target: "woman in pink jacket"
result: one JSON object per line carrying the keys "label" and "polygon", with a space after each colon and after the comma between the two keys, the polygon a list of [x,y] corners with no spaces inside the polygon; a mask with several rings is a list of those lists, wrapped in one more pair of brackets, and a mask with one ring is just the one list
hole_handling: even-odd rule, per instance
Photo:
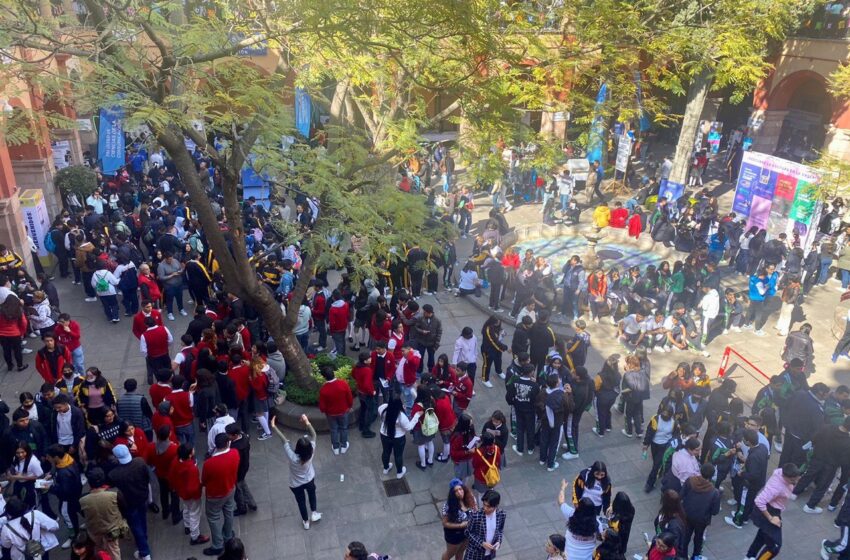
{"label": "woman in pink jacket", "polygon": [[0,306],[0,345],[2,345],[4,358],[9,371],[13,370],[13,355],[17,366],[17,371],[27,370],[28,365],[23,364],[22,345],[22,340],[27,331],[28,323],[23,311],[23,306],[19,297],[9,294]]}

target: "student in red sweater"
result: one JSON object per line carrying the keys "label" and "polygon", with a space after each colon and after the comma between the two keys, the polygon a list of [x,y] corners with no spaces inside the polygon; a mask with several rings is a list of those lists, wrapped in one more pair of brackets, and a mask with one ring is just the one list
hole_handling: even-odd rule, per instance
{"label": "student in red sweater", "polygon": [[455,414],[459,416],[467,409],[473,396],[473,385],[468,373],[469,366],[464,362],[458,362],[457,369],[460,375],[453,390],[454,402],[453,406]]}
{"label": "student in red sweater", "polygon": [[162,425],[156,432],[154,443],[148,453],[148,464],[153,468],[159,484],[160,504],[163,519],[168,519],[170,514],[174,526],[181,521],[181,517],[177,493],[171,487],[169,479],[172,463],[176,460],[178,445],[171,438],[172,431],[170,426]]}
{"label": "student in red sweater", "polygon": [[450,455],[454,465],[454,476],[467,484],[467,478],[473,474],[472,467],[472,461],[474,444],[477,439],[471,417],[468,414],[464,413],[458,417],[458,420],[450,439]]}
{"label": "student in red sweater", "polygon": [[402,356],[397,361],[395,367],[395,371],[388,373],[388,379],[391,384],[396,383],[400,386],[402,399],[406,414],[411,415],[414,400],[415,386],[417,379],[417,372],[422,358],[420,354],[411,347],[410,343],[405,343],[402,348]]}
{"label": "student in red sweater", "polygon": [[141,310],[134,315],[132,329],[134,335],[138,340],[147,328],[144,320],[148,317],[153,317],[157,325],[163,325],[161,314],[159,310],[155,309],[151,300],[143,300]]}
{"label": "student in red sweater", "polygon": [[450,436],[457,422],[457,417],[453,409],[451,400],[448,393],[438,386],[433,384],[429,387],[434,401],[434,410],[439,422],[439,429],[441,438],[443,445],[442,451],[436,460],[440,462],[447,462],[450,455]]}
{"label": "student in red sweater", "polygon": [[353,397],[350,386],[344,380],[335,378],[333,366],[324,364],[321,369],[321,374],[326,380],[320,389],[319,396],[319,409],[326,415],[330,429],[333,451],[334,455],[345,454],[349,448],[348,431],[348,416],[353,404]]}
{"label": "student in red sweater", "polygon": [[611,213],[609,224],[610,227],[619,228],[625,228],[629,213],[627,209],[623,207],[622,202],[617,201],[614,205],[614,209]]}
{"label": "student in red sweater", "polygon": [[269,375],[266,373],[272,368],[264,361],[258,357],[253,360],[251,364],[250,384],[252,389],[253,397],[253,406],[254,414],[259,424],[263,431],[258,438],[259,441],[263,441],[272,437],[269,425]]}
{"label": "student in red sweater", "polygon": [[233,381],[238,405],[238,419],[241,423],[243,431],[247,432],[249,427],[247,415],[248,411],[248,399],[251,390],[250,377],[250,365],[241,351],[234,349],[230,354],[230,364],[227,375]]}
{"label": "student in red sweater", "polygon": [[501,458],[501,452],[495,441],[495,437],[490,433],[485,432],[482,436],[481,443],[478,448],[473,451],[472,462],[474,482],[473,489],[482,494],[491,488],[486,483],[484,478],[487,470],[493,465],[500,470]]}
{"label": "student in red sweater", "polygon": [[332,302],[328,311],[328,328],[331,338],[334,343],[334,348],[333,352],[338,355],[345,355],[346,349],[345,333],[347,329],[350,312],[350,305],[343,297],[340,291],[337,289],[332,292],[331,296]]}
{"label": "student in red sweater", "polygon": [[379,309],[373,316],[369,326],[370,344],[374,349],[374,345],[379,341],[388,342],[392,328],[392,324],[390,319],[385,311]]}
{"label": "student in red sweater", "polygon": [[384,402],[388,402],[388,390],[384,385],[390,381],[395,371],[395,363],[394,356],[388,351],[386,343],[380,342],[375,344],[375,348],[370,355],[370,363],[373,373],[373,383],[376,390],[380,392]]}
{"label": "student in red sweater", "polygon": [[358,419],[358,427],[363,438],[372,438],[376,437],[375,432],[371,431],[371,424],[377,416],[377,400],[373,370],[371,365],[370,354],[367,352],[360,352],[357,363],[352,370],[352,375],[357,385],[358,396],[360,403],[360,407]]}
{"label": "student in red sweater", "polygon": [[230,437],[225,433],[220,433],[215,436],[215,452],[204,462],[201,481],[206,493],[205,512],[210,529],[211,537],[211,546],[205,549],[203,553],[210,556],[222,554],[225,540],[233,539],[233,515],[235,508],[235,500],[234,496],[240,459],[237,451],[230,449]]}
{"label": "student in red sweater", "polygon": [[193,411],[194,403],[192,390],[188,390],[188,383],[182,375],[177,374],[172,376],[172,391],[168,398],[172,406],[171,419],[174,425],[174,429],[179,443],[183,443],[194,444],[195,439],[194,426],[194,416]]}
{"label": "student in red sweater", "polygon": [[162,369],[156,372],[156,383],[150,387],[149,392],[151,399],[151,404],[155,410],[158,406],[164,400],[171,394],[172,388],[171,380],[173,376],[172,370],[168,369]]}
{"label": "student in red sweater", "polygon": [[124,444],[128,449],[132,457],[139,457],[146,461],[150,450],[150,443],[143,429],[135,427],[131,422],[127,422],[124,432],[117,437],[114,441],[114,446]]}
{"label": "student in red sweater", "polygon": [[147,374],[147,380],[149,385],[153,384],[155,373],[161,369],[171,369],[170,346],[173,341],[173,337],[170,331],[164,325],[157,325],[154,317],[147,317],[145,320],[146,330],[141,334],[140,341],[140,350],[146,360]]}
{"label": "student in red sweater", "polygon": [[173,420],[171,417],[173,410],[170,400],[162,400],[152,415],[152,430],[154,434],[158,433],[159,429],[168,426],[171,440],[177,443],[177,438],[175,433]]}
{"label": "student in red sweater", "polygon": [[55,337],[51,332],[42,336],[44,345],[36,354],[36,368],[39,373],[46,382],[55,384],[61,376],[65,364],[71,363],[71,354],[67,347],[58,343]]}
{"label": "student in red sweater", "polygon": [[180,444],[177,453],[177,460],[172,464],[169,481],[180,499],[181,510],[184,526],[190,537],[190,545],[197,545],[209,542],[209,537],[200,533],[201,509],[202,490],[199,470],[194,459],[194,449],[188,444]]}
{"label": "student in red sweater", "polygon": [[72,320],[69,314],[65,313],[60,313],[54,333],[57,339],[58,343],[63,345],[70,351],[75,370],[78,374],[82,374],[85,370],[84,361],[84,352],[81,343],[81,330],[79,325],[76,321]]}
{"label": "student in red sweater", "polygon": [[13,356],[17,366],[17,371],[22,371],[28,368],[28,364],[23,363],[22,341],[27,332],[28,322],[21,303],[17,296],[12,299],[7,295],[7,301],[3,302],[3,311],[0,315],[0,344],[2,344],[3,352],[8,371],[13,371]]}

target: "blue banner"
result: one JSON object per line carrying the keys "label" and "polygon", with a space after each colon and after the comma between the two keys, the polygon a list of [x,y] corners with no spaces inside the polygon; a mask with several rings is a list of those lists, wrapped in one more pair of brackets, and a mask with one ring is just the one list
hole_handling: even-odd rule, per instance
{"label": "blue banner", "polygon": [[589,135],[587,150],[587,159],[589,162],[598,161],[604,167],[603,155],[606,153],[605,140],[606,129],[604,119],[602,112],[603,106],[607,98],[607,83],[602,83],[597,96],[594,111],[594,116]]}
{"label": "blue banner", "polygon": [[659,186],[658,201],[665,197],[669,202],[674,202],[683,195],[685,189],[684,184],[672,182],[665,179],[661,179]]}
{"label": "blue banner", "polygon": [[123,121],[124,115],[123,108],[115,106],[110,108],[105,108],[100,110],[98,142],[98,159],[100,163],[101,171],[105,174],[114,174],[116,170],[125,164],[125,141],[123,127]]}
{"label": "blue banner", "polygon": [[301,135],[308,139],[310,138],[311,120],[311,100],[309,95],[304,89],[295,87],[295,122],[296,128]]}

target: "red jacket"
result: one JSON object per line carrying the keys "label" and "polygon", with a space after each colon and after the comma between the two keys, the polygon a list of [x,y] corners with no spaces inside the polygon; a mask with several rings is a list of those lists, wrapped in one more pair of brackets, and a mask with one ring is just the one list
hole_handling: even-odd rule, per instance
{"label": "red jacket", "polygon": [[265,373],[261,373],[257,375],[249,377],[250,384],[256,398],[262,401],[268,399],[268,394],[269,378]]}
{"label": "red jacket", "polygon": [[200,500],[202,492],[200,477],[200,473],[195,461],[191,459],[183,460],[177,459],[171,466],[169,481],[170,486],[182,500]]}
{"label": "red jacket", "polygon": [[442,432],[453,429],[457,421],[455,413],[453,409],[451,399],[447,397],[445,398],[434,399],[434,410],[439,422],[439,430]]}
{"label": "red jacket", "polygon": [[67,332],[62,325],[57,324],[54,333],[56,340],[67,348],[72,352],[81,345],[80,341],[81,337],[81,330],[79,325],[75,320],[70,320]]}
{"label": "red jacket", "polygon": [[156,452],[156,443],[149,446],[148,459],[148,464],[155,469],[156,476],[161,479],[169,480],[170,471],[173,462],[177,461],[177,452],[178,446],[175,442],[171,441],[167,449],[161,454]]}
{"label": "red jacket", "polygon": [[147,287],[149,295],[149,299],[154,302],[160,301],[162,296],[161,291],[157,282],[153,276],[150,277],[139,274],[138,279],[140,288],[143,286]]}
{"label": "red jacket", "polygon": [[18,320],[12,320],[8,319],[0,312],[0,337],[21,337],[27,332],[28,322],[26,318],[23,314]]}
{"label": "red jacket", "polygon": [[129,439],[123,434],[115,438],[113,442],[113,446],[121,444],[126,445],[130,451],[132,457],[140,457],[147,462],[147,458],[149,450],[150,444],[144,432],[141,428],[136,428],[134,431],[133,441],[136,447],[131,446]]}
{"label": "red jacket", "polygon": [[392,326],[392,324],[388,317],[380,326],[376,322],[376,317],[373,316],[369,326],[369,331],[371,339],[376,342],[381,341],[387,342],[389,338]]}
{"label": "red jacket", "polygon": [[629,213],[627,209],[620,207],[622,208],[617,208],[612,211],[611,216],[609,223],[609,227],[621,228],[625,228]]}
{"label": "red jacket", "polygon": [[[409,386],[416,384],[416,376],[417,370],[421,361],[421,355],[416,351],[411,349],[406,356],[402,357],[407,359],[403,365],[403,384]],[[387,372],[387,377],[388,381],[396,380],[396,374],[397,364],[391,371]],[[400,364],[401,359],[399,359]]]}
{"label": "red jacket", "polygon": [[190,402],[190,393],[184,390],[172,391],[168,398],[173,408],[171,419],[175,427],[181,427],[191,425],[194,419],[192,406]]}
{"label": "red jacket", "polygon": [[501,261],[502,265],[506,268],[511,268],[515,270],[518,270],[521,264],[521,260],[519,254],[515,253],[511,255],[504,255]]}
{"label": "red jacket", "polygon": [[357,390],[360,395],[370,396],[375,394],[374,379],[373,369],[369,365],[359,366],[355,365],[352,371],[352,375],[357,385]]}
{"label": "red jacket", "polygon": [[457,372],[454,367],[450,365],[445,368],[445,373],[441,372],[440,368],[435,364],[431,371],[431,374],[440,388],[446,389],[453,388],[457,383]]}
{"label": "red jacket", "polygon": [[[395,373],[395,358],[391,352],[387,351],[384,357],[385,369],[384,374],[384,378],[390,380],[392,379]],[[373,350],[370,357],[370,364],[373,374],[373,379],[376,375],[376,366],[378,359],[377,351]]]}
{"label": "red jacket", "polygon": [[348,302],[342,300],[338,300],[331,305],[328,314],[329,332],[334,333],[343,332],[347,329],[350,311]]}
{"label": "red jacket", "polygon": [[628,235],[637,238],[642,232],[642,223],[640,215],[636,214],[629,219],[628,224]]}
{"label": "red jacket", "polygon": [[238,451],[234,449],[230,449],[227,451],[217,455],[213,455],[204,462],[201,480],[202,485],[206,488],[206,499],[222,498],[226,496],[235,489],[237,479],[237,475],[240,459]]}
{"label": "red jacket", "polygon": [[322,322],[326,321],[328,301],[324,291],[319,290],[314,294],[311,306],[312,314],[314,323]]}
{"label": "red jacket", "polygon": [[156,383],[150,387],[149,392],[153,409],[156,410],[160,403],[168,397],[172,393],[172,388],[170,384],[163,385]]}
{"label": "red jacket", "polygon": [[250,392],[250,367],[244,363],[237,366],[231,366],[228,371],[228,375],[234,382],[236,396],[238,401],[241,402],[245,401],[248,397]]}
{"label": "red jacket", "polygon": [[44,347],[37,352],[35,366],[39,373],[46,382],[55,384],[62,375],[63,368],[66,363],[72,363],[71,354],[67,347],[57,343],[56,350],[58,355],[55,364],[55,369],[51,366],[51,362],[46,356],[46,347]]}
{"label": "red jacket", "polygon": [[346,414],[351,408],[353,404],[353,396],[348,383],[341,379],[337,379],[326,381],[321,387],[319,393],[319,407],[320,411],[329,416],[336,416]]}
{"label": "red jacket", "polygon": [[454,402],[460,410],[466,410],[468,407],[473,395],[473,387],[472,380],[467,376],[459,378],[453,393],[454,397]]}
{"label": "red jacket", "polygon": [[[164,415],[155,409],[152,416],[152,429],[155,434],[161,426],[167,425],[171,428],[169,439],[176,443],[177,439],[173,419],[169,416]],[[147,446],[152,449],[153,445]]]}
{"label": "red jacket", "polygon": [[472,452],[468,450],[466,445],[470,442],[466,440],[464,435],[459,433],[453,433],[450,438],[450,455],[454,463],[456,464],[472,459]]}
{"label": "red jacket", "polygon": [[[146,315],[141,310],[134,316],[133,320],[132,331],[136,338],[140,339],[142,334],[146,331],[148,327],[145,324]],[[154,319],[157,325],[163,325],[161,314],[159,310],[153,308],[151,315]]]}
{"label": "red jacket", "polygon": [[482,446],[472,452],[473,477],[477,482],[484,483],[484,474],[489,467],[487,463],[494,464],[500,469],[501,453],[498,447],[495,444],[486,449]]}

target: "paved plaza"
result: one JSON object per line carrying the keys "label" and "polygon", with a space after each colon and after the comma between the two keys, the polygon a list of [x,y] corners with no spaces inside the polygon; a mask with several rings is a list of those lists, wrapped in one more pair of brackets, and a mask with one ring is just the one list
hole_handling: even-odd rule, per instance
{"label": "paved plaza", "polygon": [[[437,559],[445,548],[437,508],[446,497],[453,464],[437,464],[423,473],[414,466],[416,449],[408,439],[405,457],[409,494],[388,498],[382,483],[395,476],[382,476],[379,439],[363,440],[353,429],[351,448],[347,455],[333,456],[328,435],[321,433],[315,461],[318,503],[324,518],[307,532],[302,528],[294,499],[288,487],[288,467],[278,438],[253,443],[249,484],[258,504],[258,511],[236,519],[236,533],[245,541],[250,559],[341,559],[346,544],[353,539],[363,541],[369,550],[391,555],[398,560]],[[592,434],[593,417],[587,413],[582,421],[579,460],[565,461],[551,474],[538,464],[536,455],[521,457],[507,450],[508,465],[498,486],[507,516],[505,539],[498,555],[502,560],[545,558],[543,547],[548,534],[564,532],[564,523],[555,502],[561,478],[571,481],[580,469],[599,459],[607,464],[616,491],[625,490],[638,509],[627,555],[646,552],[641,533],[652,532],[652,520],[658,509],[659,491],[646,495],[642,488],[650,466],[641,456],[641,444],[620,434],[622,419],[615,414],[613,432],[602,439]],[[87,366],[98,365],[118,391],[125,378],[144,379],[145,364],[126,317],[116,326],[106,322],[99,303],[84,303],[81,288],[57,279],[62,307],[81,323]],[[711,345],[712,356],[707,359],[692,353],[651,354],[653,394],[645,409],[647,418],[662,396],[660,381],[679,361],[704,360],[713,376],[717,369],[724,345],[731,344],[769,375],[783,367],[779,355],[783,341],[771,328],[763,339],[746,332],[717,338]],[[830,332],[839,297],[835,284],[813,290],[804,307],[806,319],[814,325],[816,369],[812,379],[832,385],[850,382],[845,361],[833,366],[829,359],[835,340]],[[837,533],[832,524],[833,514],[807,515],[801,509],[804,501],[791,502],[785,519],[783,558],[816,559],[820,541]],[[486,296],[474,303],[444,292],[422,298],[420,303],[433,303],[443,326],[442,351],[451,354],[453,343],[465,325],[479,331],[485,317]],[[726,504],[709,529],[705,555],[712,559],[741,559],[756,530],[750,525],[739,531],[723,524],[722,516],[730,513]],[[152,555],[157,560],[179,560],[201,556],[201,547],[190,547],[182,529],[149,515]],[[478,430],[493,410],[506,410],[504,382],[494,376],[491,390],[478,383],[470,409]],[[590,325],[593,347],[587,366],[594,376],[606,355],[624,350],[614,340],[615,326],[604,322]],[[4,373],[0,388],[4,400],[14,405],[21,390],[36,391],[42,380],[32,367],[22,373]],[[522,207],[508,214],[513,225],[539,221],[539,205]],[[166,322],[176,338],[183,333],[189,319],[178,316],[176,322]],[[468,255],[471,249],[471,239],[458,242],[459,255]],[[724,286],[744,287],[744,278],[724,278]],[[489,207],[482,200],[475,217],[483,220]],[[123,548],[128,558],[132,556],[132,544],[128,540]],[[748,374],[736,367],[735,375],[744,380]],[[29,340],[31,349],[40,346],[38,340]],[[32,364],[33,353],[25,357]]]}

